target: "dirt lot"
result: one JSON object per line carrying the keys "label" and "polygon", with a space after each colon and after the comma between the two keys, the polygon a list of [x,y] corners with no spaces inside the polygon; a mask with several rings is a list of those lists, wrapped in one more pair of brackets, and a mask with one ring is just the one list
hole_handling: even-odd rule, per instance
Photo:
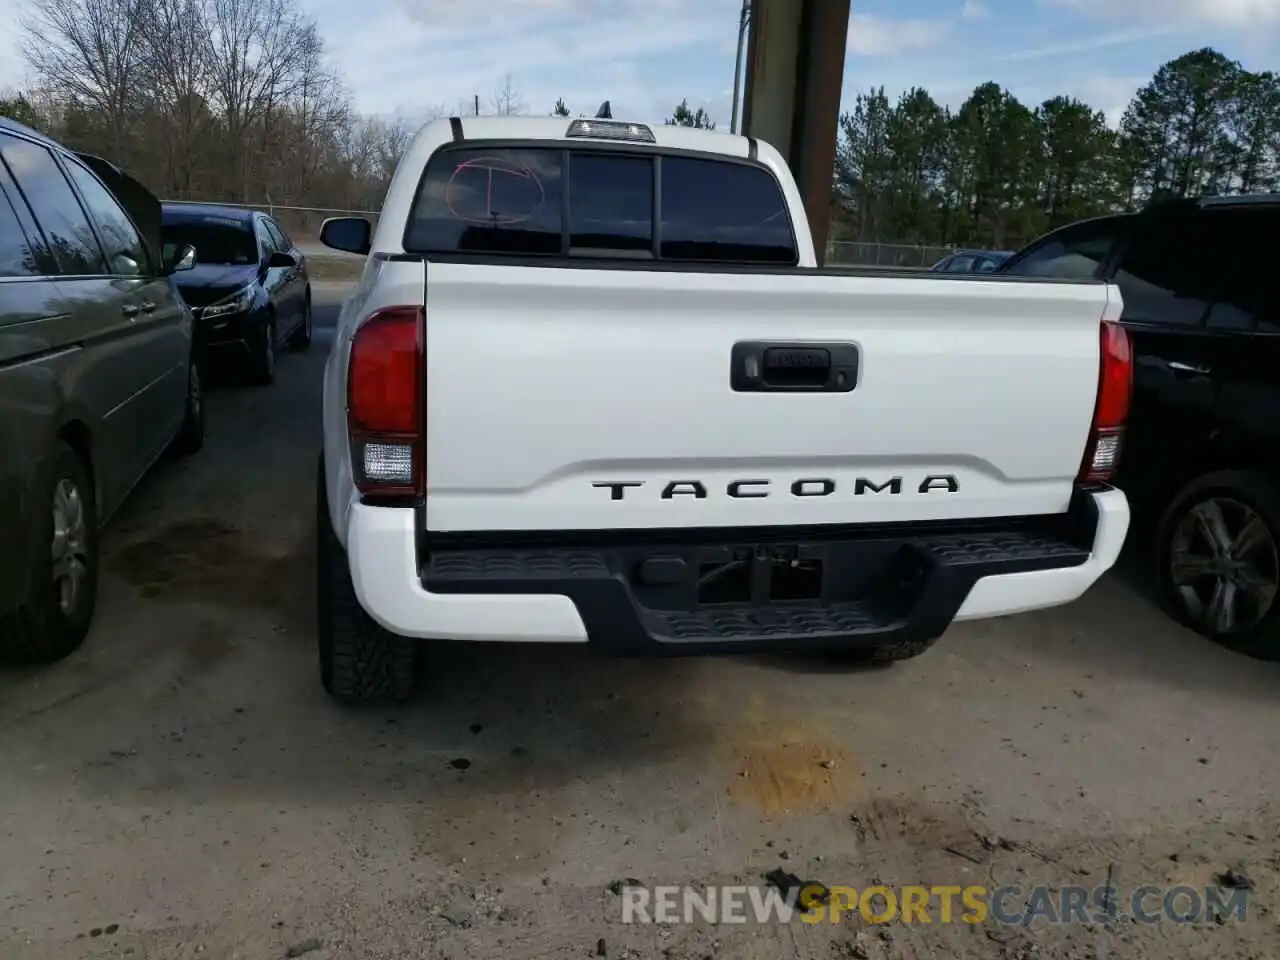
{"label": "dirt lot", "polygon": [[[380,960],[384,958],[924,958],[1280,957],[1280,670],[1232,656],[1170,625],[1121,579],[1110,579],[1071,608],[956,628],[927,656],[888,670],[850,672],[801,658],[610,662],[577,650],[440,647],[430,693],[407,709],[348,711],[327,702],[317,682],[314,646],[311,525],[320,371],[329,336],[322,328],[311,354],[283,357],[277,383],[265,390],[229,386],[210,397],[209,445],[195,460],[165,465],[138,490],[106,538],[108,570],[97,627],[83,651],[50,670],[0,673],[0,956],[46,960],[81,958]],[[1113,884],[1125,893],[1143,884],[1202,886],[1231,866],[1252,882],[1247,920],[1222,924],[902,925],[863,929],[863,923],[624,926],[615,884],[756,884],[775,867],[828,884]],[[332,322],[332,293],[319,323]]]}

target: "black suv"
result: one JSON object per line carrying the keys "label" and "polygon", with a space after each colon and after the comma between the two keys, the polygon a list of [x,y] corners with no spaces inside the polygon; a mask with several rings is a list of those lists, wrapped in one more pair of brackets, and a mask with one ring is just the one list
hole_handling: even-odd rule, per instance
{"label": "black suv", "polygon": [[997,272],[1025,275],[1105,279],[1118,285],[1123,299],[1122,322],[1131,335],[1134,364],[1134,394],[1116,483],[1129,495],[1133,513],[1132,542],[1152,555],[1165,604],[1178,620],[1224,645],[1259,658],[1280,659],[1280,323],[1280,195],[1182,200],[1138,213],[1082,221],[1053,231],[1017,253]]}

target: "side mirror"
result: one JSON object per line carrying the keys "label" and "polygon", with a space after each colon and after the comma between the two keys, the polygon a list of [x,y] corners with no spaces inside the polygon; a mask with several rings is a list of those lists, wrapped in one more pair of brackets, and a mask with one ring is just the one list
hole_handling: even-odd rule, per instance
{"label": "side mirror", "polygon": [[194,266],[196,262],[196,249],[190,245],[185,245],[177,251],[174,259],[169,267],[169,273],[176,273],[191,270]]}
{"label": "side mirror", "polygon": [[320,232],[320,239],[323,244],[337,250],[362,255],[368,254],[371,244],[372,226],[367,219],[360,217],[339,217],[324,219]]}
{"label": "side mirror", "polygon": [[287,269],[293,268],[298,265],[295,257],[290,253],[279,251],[275,251],[270,254],[266,265],[268,269],[282,268]]}

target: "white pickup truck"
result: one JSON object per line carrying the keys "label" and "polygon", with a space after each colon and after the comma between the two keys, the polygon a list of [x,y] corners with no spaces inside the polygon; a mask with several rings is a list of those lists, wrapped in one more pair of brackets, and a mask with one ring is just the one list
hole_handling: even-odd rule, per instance
{"label": "white pickup truck", "polygon": [[1128,409],[1132,364],[1116,289],[1100,283],[919,272],[819,270],[798,190],[780,154],[760,140],[675,127],[612,121],[497,117],[435,121],[420,131],[395,173],[376,227],[358,217],[327,220],[320,236],[332,248],[369,255],[359,284],[343,307],[325,373],[318,505],[319,643],[323,686],[341,700],[405,699],[421,680],[429,640],[588,643],[627,655],[820,649],[891,661],[923,652],[954,621],[1016,613],[1075,600],[1117,559],[1130,517],[1125,495],[1108,485]]}

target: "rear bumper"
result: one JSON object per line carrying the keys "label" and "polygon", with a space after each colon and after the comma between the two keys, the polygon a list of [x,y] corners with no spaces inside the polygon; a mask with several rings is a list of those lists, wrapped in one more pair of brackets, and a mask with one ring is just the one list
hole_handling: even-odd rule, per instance
{"label": "rear bumper", "polygon": [[[590,642],[620,653],[684,654],[772,649],[888,646],[939,637],[953,621],[1011,614],[1067,603],[1079,597],[1116,561],[1127,530],[1130,511],[1122,491],[1078,493],[1068,515],[946,527],[741,531],[673,531],[659,539],[649,534],[583,535],[574,542],[540,542],[526,535],[501,545],[472,537],[432,538],[430,553],[419,548],[419,516],[414,510],[354,505],[348,515],[347,553],[357,597],[370,615],[389,631],[408,637],[473,641]],[[822,558],[821,598],[802,602],[697,603],[699,573],[744,549],[756,550]]]}

